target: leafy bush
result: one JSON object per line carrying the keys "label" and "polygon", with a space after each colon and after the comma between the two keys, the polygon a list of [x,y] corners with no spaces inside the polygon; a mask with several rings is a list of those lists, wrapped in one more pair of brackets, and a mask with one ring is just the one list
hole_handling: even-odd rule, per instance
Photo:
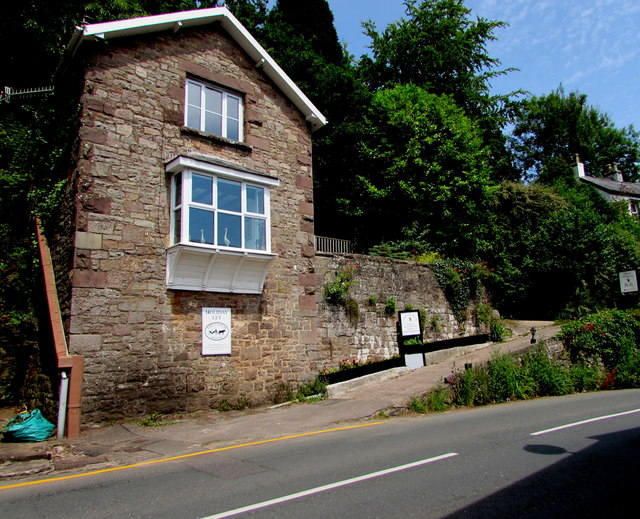
{"label": "leafy bush", "polygon": [[640,353],[637,346],[640,342],[640,323],[632,313],[616,310],[607,310],[564,324],[558,336],[563,341],[572,361],[579,364],[602,364],[607,372],[616,374],[613,381],[614,387],[640,387]]}
{"label": "leafy bush", "polygon": [[337,270],[333,279],[326,282],[323,288],[323,295],[326,302],[337,305],[344,305],[350,290],[355,282],[355,278],[359,271],[359,266],[348,262]]}
{"label": "leafy bush", "polygon": [[450,389],[439,385],[433,388],[426,394],[422,397],[413,397],[407,406],[407,409],[417,413],[438,412],[443,412],[449,409],[452,405]]}
{"label": "leafy bush", "polygon": [[570,373],[573,389],[577,392],[581,392],[594,391],[600,388],[605,378],[604,370],[598,364],[592,363],[579,363],[571,365]]}
{"label": "leafy bush", "polygon": [[438,284],[443,291],[447,300],[458,323],[463,324],[467,319],[467,309],[471,301],[478,296],[481,286],[481,279],[487,275],[487,269],[486,264],[456,259],[448,259],[435,262],[431,265],[431,269]]}
{"label": "leafy bush", "polygon": [[564,366],[551,356],[547,348],[542,345],[538,345],[535,349],[528,351],[524,356],[521,362],[522,373],[521,377],[521,381],[527,381],[527,384],[521,383],[521,389],[527,389],[531,392],[529,396],[558,396],[572,393],[574,389],[570,369]]}

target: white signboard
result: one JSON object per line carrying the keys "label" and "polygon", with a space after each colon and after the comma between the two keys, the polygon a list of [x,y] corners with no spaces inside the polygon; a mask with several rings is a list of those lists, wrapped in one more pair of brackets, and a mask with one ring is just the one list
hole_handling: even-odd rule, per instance
{"label": "white signboard", "polygon": [[417,336],[421,335],[420,327],[419,312],[417,311],[400,311],[401,334],[403,337],[412,336]]}
{"label": "white signboard", "polygon": [[638,292],[638,288],[636,272],[635,270],[630,270],[632,271],[620,272],[619,275],[621,291],[623,293]]}
{"label": "white signboard", "polygon": [[202,308],[202,355],[219,355],[231,353],[231,308]]}

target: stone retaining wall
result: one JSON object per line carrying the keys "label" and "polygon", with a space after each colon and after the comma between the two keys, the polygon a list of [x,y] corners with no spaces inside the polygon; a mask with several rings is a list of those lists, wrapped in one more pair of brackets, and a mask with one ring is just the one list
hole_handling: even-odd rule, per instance
{"label": "stone retaining wall", "polygon": [[[423,336],[426,342],[482,333],[486,331],[477,323],[473,309],[478,301],[472,301],[469,306],[469,320],[461,324],[457,322],[443,292],[428,265],[393,259],[360,255],[335,255],[318,253],[315,259],[318,301],[318,338],[326,368],[334,368],[342,361],[362,361],[386,359],[398,353],[396,324],[398,311],[409,308],[426,310],[426,322]],[[359,319],[351,320],[342,306],[327,303],[322,296],[325,283],[334,279],[337,271],[346,266],[356,267],[358,273],[349,295],[358,303]],[[391,297],[397,302],[397,311],[390,315],[385,312],[385,304]]]}

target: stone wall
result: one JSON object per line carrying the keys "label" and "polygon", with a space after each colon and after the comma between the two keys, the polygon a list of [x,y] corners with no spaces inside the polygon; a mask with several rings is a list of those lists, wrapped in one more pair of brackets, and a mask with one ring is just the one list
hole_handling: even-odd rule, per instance
{"label": "stone wall", "polygon": [[[429,266],[412,262],[360,255],[341,255],[317,254],[315,262],[317,281],[318,307],[318,329],[319,341],[327,369],[335,367],[343,360],[362,361],[386,359],[398,353],[396,324],[397,320],[397,311],[390,315],[385,312],[385,303],[392,297],[396,302],[398,311],[409,308],[426,310],[424,337],[426,342],[482,333],[486,331],[478,324],[473,310],[478,301],[472,301],[468,311],[469,319],[461,324],[457,322],[443,292],[437,283]],[[349,317],[342,306],[327,303],[322,296],[324,284],[335,279],[335,273],[346,266],[356,267],[357,273],[350,295],[357,303],[360,317],[354,321]]]}
{"label": "stone wall", "polygon": [[[313,211],[310,132],[304,117],[223,31],[212,27],[84,46],[85,55],[75,61],[84,68],[79,160],[75,169],[75,251],[70,279],[71,306],[67,319],[70,352],[85,356],[83,415],[85,422],[162,411],[189,410],[214,407],[224,400],[248,399],[254,403],[267,401],[279,383],[296,384],[317,368],[321,354],[317,349],[315,282],[313,275]],[[271,264],[262,295],[227,294],[167,290],[166,283],[166,250],[169,245],[169,184],[164,165],[177,156],[196,152],[279,178],[280,185],[271,189],[272,250],[279,257]],[[183,128],[184,83],[188,75],[217,83],[245,94],[245,138],[242,144]],[[223,307],[232,309],[232,355],[201,356],[201,307]]]}

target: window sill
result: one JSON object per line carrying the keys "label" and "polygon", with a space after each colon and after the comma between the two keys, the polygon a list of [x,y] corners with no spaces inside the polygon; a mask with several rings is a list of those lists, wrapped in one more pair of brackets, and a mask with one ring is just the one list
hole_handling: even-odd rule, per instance
{"label": "window sill", "polygon": [[178,244],[167,249],[167,288],[174,290],[183,290],[230,293],[255,294],[262,294],[264,283],[270,264],[278,255],[264,252],[232,251],[215,248],[190,245]]}
{"label": "window sill", "polygon": [[245,143],[202,131],[186,126],[182,126],[180,130],[182,134],[198,137],[208,141],[214,142],[250,152],[253,151],[253,147]]}

